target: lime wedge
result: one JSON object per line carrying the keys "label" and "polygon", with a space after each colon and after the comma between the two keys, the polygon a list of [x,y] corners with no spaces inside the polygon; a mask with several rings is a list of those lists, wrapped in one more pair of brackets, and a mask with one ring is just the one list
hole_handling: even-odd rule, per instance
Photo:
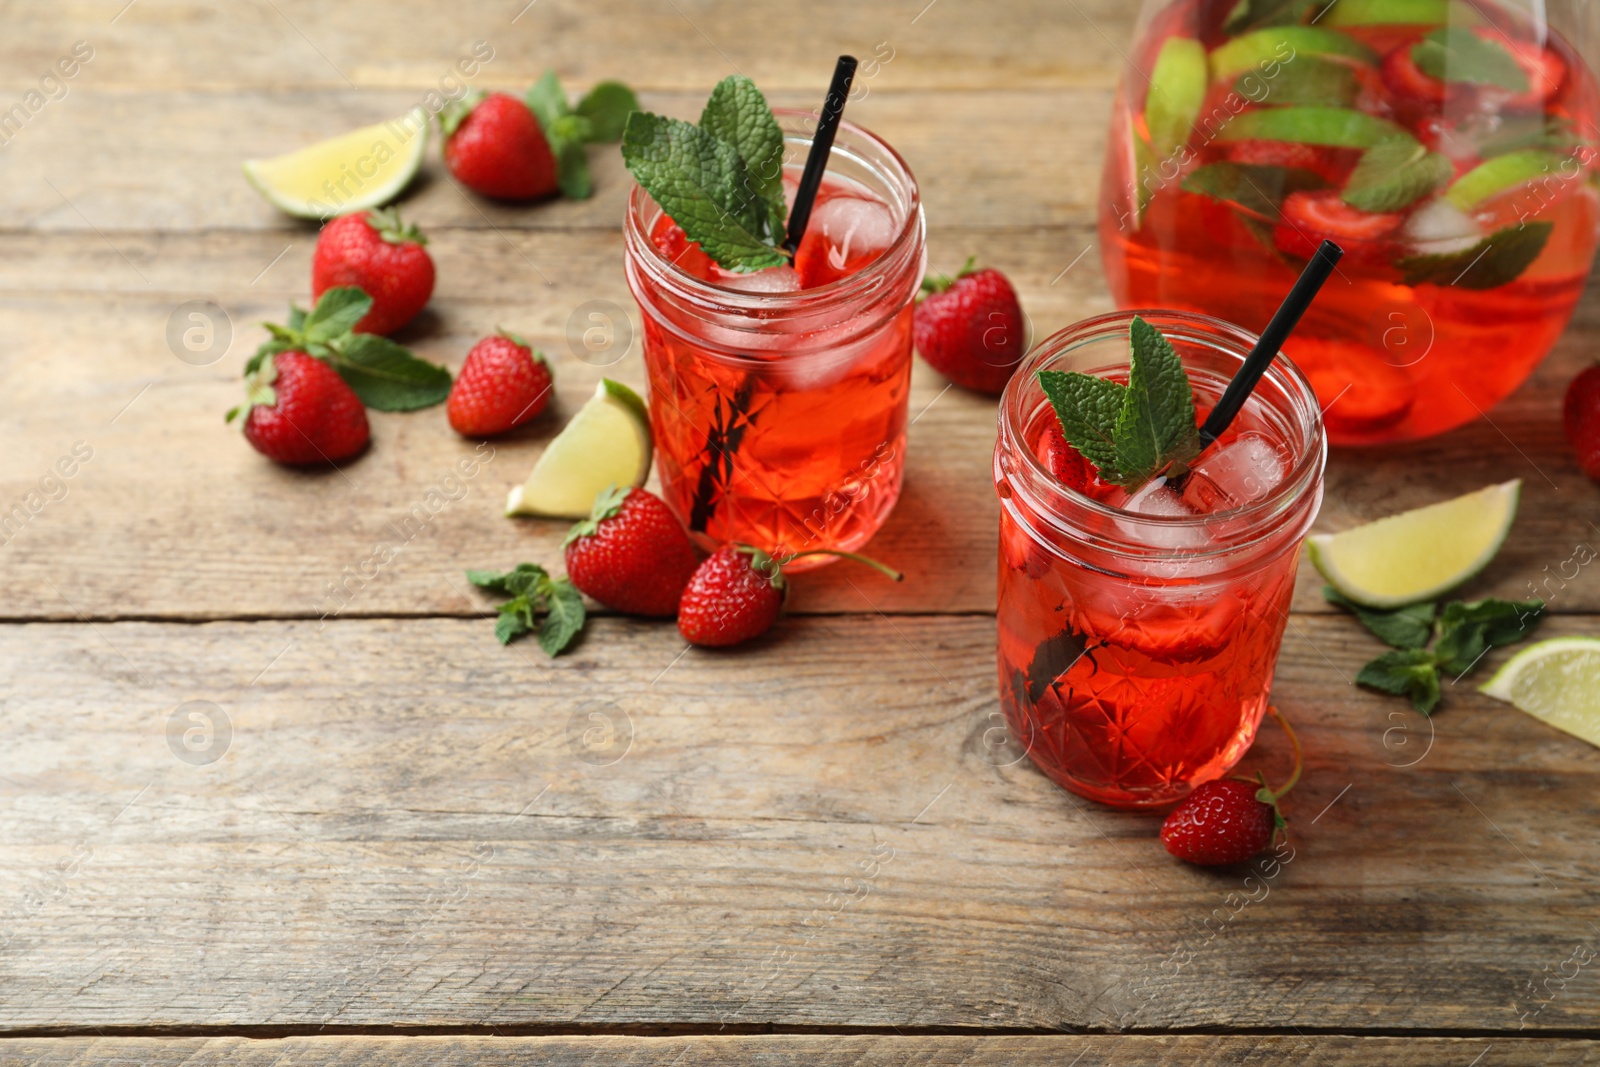
{"label": "lime wedge", "polygon": [[1352,148],[1367,148],[1383,140],[1410,136],[1402,127],[1390,121],[1352,109],[1325,107],[1282,107],[1243,111],[1221,126],[1215,138],[1220,141],[1259,139]]}
{"label": "lime wedge", "polygon": [[1187,141],[1195,118],[1199,113],[1207,87],[1207,62],[1204,49],[1198,40],[1171,36],[1163,44],[1151,73],[1145,112],[1145,119],[1152,145],[1158,154],[1165,157]]}
{"label": "lime wedge", "polygon": [[1472,26],[1483,25],[1485,21],[1472,5],[1461,0],[1337,0],[1320,19],[1319,25],[1334,27],[1378,25],[1435,25]]}
{"label": "lime wedge", "polygon": [[1557,174],[1557,169],[1568,157],[1554,152],[1530,149],[1510,152],[1484,161],[1455,180],[1447,189],[1444,199],[1462,211],[1470,211],[1495,194],[1541,177]]}
{"label": "lime wedge", "polygon": [[509,491],[505,514],[573,518],[589,517],[596,495],[610,486],[640,486],[648,477],[654,448],[645,404],[633,390],[611,379],[602,379],[593,395],[548,445],[523,484]]}
{"label": "lime wedge", "polygon": [[1518,652],[1479,690],[1486,695],[1506,702],[1554,727],[1600,747],[1600,638],[1575,636],[1540,641]]}
{"label": "lime wedge", "polygon": [[1222,80],[1266,64],[1285,64],[1302,54],[1343,56],[1371,64],[1377,60],[1376,52],[1354,38],[1335,30],[1309,26],[1276,26],[1245,33],[1217,47],[1209,56],[1212,79]]}
{"label": "lime wedge", "polygon": [[366,127],[271,159],[247,161],[242,165],[246,178],[266,199],[285,212],[298,217],[323,219],[385,204],[399,194],[418,172],[427,146],[429,125],[425,110],[417,108],[398,118]]}
{"label": "lime wedge", "polygon": [[1432,599],[1459,585],[1480,571],[1498,552],[1516,515],[1521,479],[1492,486],[1446,501],[1397,514],[1336,534],[1315,535],[1307,539],[1311,561],[1328,582],[1348,598],[1371,608],[1389,609]]}

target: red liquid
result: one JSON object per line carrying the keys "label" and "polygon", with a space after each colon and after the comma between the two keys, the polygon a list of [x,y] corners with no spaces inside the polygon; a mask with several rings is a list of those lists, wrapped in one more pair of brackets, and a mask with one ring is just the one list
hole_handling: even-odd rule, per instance
{"label": "red liquid", "polygon": [[[1189,308],[1260,330],[1290,288],[1310,251],[1325,236],[1340,242],[1347,255],[1284,349],[1309,376],[1325,409],[1328,438],[1334,444],[1363,445],[1431,436],[1477,418],[1514,390],[1546,355],[1565,326],[1584,285],[1594,255],[1600,202],[1592,183],[1594,149],[1569,145],[1553,151],[1566,162],[1462,212],[1469,230],[1438,206],[1438,192],[1376,220],[1357,212],[1357,224],[1389,232],[1363,238],[1289,214],[1286,201],[1262,214],[1181,186],[1198,167],[1227,160],[1315,168],[1330,190],[1342,190],[1362,152],[1290,142],[1229,139],[1230,115],[1276,107],[1272,80],[1256,70],[1250,96],[1230,95],[1231,79],[1213,84],[1187,144],[1161,161],[1148,154],[1136,167],[1136,141],[1147,133],[1143,115],[1128,110],[1147,93],[1144,83],[1125,83],[1116,105],[1102,185],[1101,249],[1109,283],[1119,307]],[[1528,27],[1482,0],[1473,6],[1495,22],[1481,33],[1539,59],[1555,76],[1520,95],[1451,83],[1445,100],[1419,98],[1388,55],[1409,49],[1436,26],[1351,26],[1337,29],[1378,52],[1377,64],[1333,60],[1355,71],[1360,88],[1353,100],[1307,101],[1346,106],[1398,123],[1425,145],[1450,157],[1457,177],[1502,151],[1495,141],[1547,119],[1590,139],[1595,136],[1596,88],[1577,53],[1554,33],[1541,50]],[[1483,289],[1432,282],[1406,284],[1405,257],[1454,251],[1530,223],[1551,227],[1541,253],[1513,279]],[[1199,37],[1209,50],[1229,40],[1219,27],[1232,4],[1193,0],[1161,11],[1131,57],[1146,72],[1168,36]],[[1150,199],[1140,218],[1132,191],[1142,179]],[[1299,52],[1278,71],[1280,79],[1309,56]],[[1433,225],[1416,215],[1431,209]]]}
{"label": "red liquid", "polygon": [[[654,221],[649,238],[664,257],[701,281],[741,289],[783,276],[793,292],[772,296],[772,328],[758,339],[742,338],[715,322],[677,317],[675,331],[649,312],[643,315],[645,352],[657,465],[665,499],[704,547],[737,540],[781,556],[818,548],[854,549],[864,544],[883,523],[898,498],[902,477],[911,353],[911,289],[894,281],[835,315],[814,316],[802,324],[780,318],[783,305],[869,268],[900,233],[888,206],[856,185],[826,179],[793,268],[778,268],[759,277],[721,270],[665,215]],[[642,309],[663,298],[636,280]],[[830,557],[806,557],[789,570],[826,563]]]}

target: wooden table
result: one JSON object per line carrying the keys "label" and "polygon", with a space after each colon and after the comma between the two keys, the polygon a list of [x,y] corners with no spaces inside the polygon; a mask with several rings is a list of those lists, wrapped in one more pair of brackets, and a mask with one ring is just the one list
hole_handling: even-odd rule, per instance
{"label": "wooden table", "polygon": [[[284,219],[246,187],[237,164],[404,111],[482,39],[495,50],[473,86],[520,89],[553,65],[572,89],[624,76],[652,109],[692,114],[713,82],[738,69],[783,105],[815,105],[837,52],[881,57],[851,115],[900,148],[923,183],[935,270],[976,253],[1014,278],[1040,335],[1109,306],[1092,232],[1104,122],[1133,15],[1127,0],[787,4],[724,0],[312,3],[305,0],[53,0],[6,7],[2,111],[83,40],[93,58],[0,149],[1,503],[28,513],[2,546],[0,643],[0,1063],[787,1062],[1542,1064],[1600,1060],[1600,966],[1572,967],[1600,942],[1600,753],[1456,684],[1432,723],[1348,682],[1377,647],[1350,619],[1329,613],[1305,567],[1275,686],[1303,732],[1309,767],[1292,803],[1294,859],[1263,882],[1186,867],[1163,852],[1153,818],[1085,804],[983,744],[997,707],[992,665],[996,511],[989,470],[995,406],[917,368],[905,496],[872,550],[909,574],[899,587],[838,568],[799,580],[793,612],[768,639],[728,654],[686,650],[672,627],[601,616],[576,651],[552,662],[530,644],[501,648],[462,569],[557,559],[565,524],[502,519],[499,502],[603,372],[642,384],[638,346],[606,368],[578,358],[566,332],[580,304],[608,300],[638,322],[620,267],[624,173],[613,153],[597,154],[594,199],[513,209],[462,194],[434,159],[405,206],[431,236],[440,285],[411,345],[450,365],[497,323],[534,337],[556,366],[557,411],[459,476],[473,449],[434,412],[375,416],[371,452],[337,473],[298,474],[267,464],[221,423],[263,320],[306,298],[314,228]],[[1518,597],[1597,537],[1597,489],[1578,473],[1559,432],[1560,392],[1600,339],[1600,302],[1588,299],[1546,366],[1489,418],[1428,443],[1333,456],[1320,529],[1331,529],[1515,476],[1525,503],[1510,543],[1473,592]],[[194,299],[225,308],[232,342],[216,362],[177,359],[166,338],[176,309]],[[1599,633],[1600,583],[1589,568],[1556,589],[1547,634]],[[197,706],[217,724],[206,763],[169,743]],[[44,479],[73,448],[91,453],[69,479]],[[1252,759],[1284,760],[1282,737],[1268,732]],[[584,738],[597,709],[616,729]]]}

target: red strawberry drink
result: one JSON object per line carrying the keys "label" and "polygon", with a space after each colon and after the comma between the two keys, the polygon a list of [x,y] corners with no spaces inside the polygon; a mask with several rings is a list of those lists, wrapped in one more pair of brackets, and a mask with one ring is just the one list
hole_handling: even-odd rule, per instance
{"label": "red strawberry drink", "polygon": [[[792,259],[778,251],[773,265],[742,269],[721,265],[641,186],[630,197],[626,226],[626,275],[641,309],[650,412],[663,497],[703,549],[734,541],[763,549],[779,559],[812,549],[854,549],[866,543],[888,517],[901,488],[911,362],[913,301],[924,271],[924,227],[916,183],[906,165],[888,146],[862,128],[841,124],[803,241]],[[816,116],[799,111],[775,113],[782,130],[772,161],[774,211],[792,205]],[[795,560],[791,572],[832,561],[832,556],[814,555]]]}
{"label": "red strawberry drink", "polygon": [[[1129,489],[1109,482],[1062,439],[1062,426],[1037,372],[1070,372],[1120,383],[1130,381],[1130,314],[1115,312],[1082,322],[1045,340],[1019,367],[1001,401],[994,471],[1001,503],[998,599],[998,663],[1001,703],[1012,739],[1058,784],[1083,796],[1122,807],[1157,806],[1181,799],[1197,784],[1223,776],[1249,748],[1265,709],[1304,537],[1320,506],[1325,445],[1316,396],[1305,377],[1280,356],[1226,432],[1197,459],[1180,492],[1162,481]],[[1256,339],[1236,326],[1187,312],[1140,312],[1141,316],[1165,335],[1189,379],[1194,417],[1203,420]]]}
{"label": "red strawberry drink", "polygon": [[[1571,315],[1593,260],[1600,207],[1595,185],[1596,83],[1578,53],[1555,31],[1562,14],[1551,4],[1549,23],[1487,0],[1344,0],[1273,5],[1216,0],[1179,0],[1150,17],[1129,61],[1150,77],[1126,76],[1115,107],[1102,187],[1101,246],[1106,272],[1119,307],[1187,307],[1260,329],[1318,242],[1329,237],[1346,249],[1340,268],[1285,348],[1317,389],[1332,444],[1363,445],[1431,436],[1477,418],[1515,389],[1549,351]],[[1274,26],[1268,8],[1294,21]]]}

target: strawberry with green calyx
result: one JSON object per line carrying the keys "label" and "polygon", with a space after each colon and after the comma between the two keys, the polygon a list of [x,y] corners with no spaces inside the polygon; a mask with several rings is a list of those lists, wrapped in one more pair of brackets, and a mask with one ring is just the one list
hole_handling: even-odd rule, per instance
{"label": "strawberry with green calyx", "polygon": [[443,155],[448,170],[462,183],[484,196],[509,201],[534,200],[554,195],[559,189],[558,164],[540,123],[525,102],[507,93],[484,94],[478,91],[456,102],[440,113],[441,130],[444,135]]}
{"label": "strawberry with green calyx", "polygon": [[644,489],[611,486],[597,495],[591,517],[574,525],[563,543],[567,575],[579,590],[607,607],[629,614],[656,617],[676,616],[682,595],[698,565],[697,553],[681,525],[664,502]]}
{"label": "strawberry with green calyx", "polygon": [[678,611],[679,633],[690,643],[705,647],[727,647],[758,637],[774,625],[788,596],[788,582],[781,565],[809,555],[829,555],[854,560],[876,569],[896,582],[904,579],[901,573],[860,554],[826,549],[810,550],[785,557],[781,562],[762,550],[743,544],[729,544],[721,547],[698,566],[683,592]]}
{"label": "strawberry with green calyx", "polygon": [[583,628],[586,614],[581,595],[567,578],[551,578],[544,568],[532,563],[520,563],[511,571],[503,573],[481,570],[467,570],[467,579],[476,586],[511,598],[500,606],[494,633],[502,645],[537,630],[539,644],[552,658],[565,649]]}
{"label": "strawberry with green calyx", "polygon": [[524,102],[537,118],[558,167],[558,182],[563,197],[583,200],[592,195],[593,186],[584,146],[593,143],[613,143],[621,139],[628,115],[639,109],[639,103],[631,89],[619,82],[607,81],[597,84],[572,107],[554,71],[548,71],[524,94]]}
{"label": "strawberry with green calyx", "polygon": [[228,411],[226,418],[229,422],[241,417],[244,436],[257,451],[280,464],[303,466],[336,463],[357,455],[369,442],[370,431],[363,404],[349,386],[326,364],[302,351],[280,351],[256,364],[246,377],[247,403]]}
{"label": "strawberry with green calyx", "polygon": [[327,223],[318,236],[312,263],[312,294],[315,301],[331,288],[354,285],[373,299],[373,307],[350,328],[357,333],[390,334],[411,321],[427,303],[435,286],[435,267],[425,248],[427,240],[415,225],[403,224],[397,208],[366,211],[340,217]]}
{"label": "strawberry with green calyx", "polygon": [[263,323],[272,337],[261,345],[245,366],[246,378],[256,374],[266,359],[279,353],[298,351],[324,361],[338,374],[366,406],[382,411],[411,411],[440,403],[449,395],[451,380],[448,370],[418,358],[406,348],[378,334],[352,332],[354,326],[372,310],[373,299],[357,287],[343,286],[326,290],[309,313],[291,304],[288,325]]}
{"label": "strawberry with green calyx", "polygon": [[970,257],[954,279],[942,275],[925,279],[921,286],[926,295],[916,306],[913,323],[914,346],[928,364],[960,387],[992,395],[1000,394],[1026,350],[1026,329],[1016,292],[1002,273],[991,268],[975,269],[975,259]]}
{"label": "strawberry with green calyx", "polygon": [[458,373],[447,402],[447,415],[453,429],[465,436],[491,436],[508,431],[537,417],[548,405],[553,379],[546,357],[519,336],[502,330],[479,341],[469,352]]}
{"label": "strawberry with green calyx", "polygon": [[1233,776],[1201,784],[1165,818],[1160,833],[1162,843],[1171,854],[1187,862],[1203,866],[1223,866],[1242,863],[1264,850],[1287,824],[1279,808],[1280,800],[1298,783],[1303,765],[1303,753],[1296,733],[1274,706],[1267,711],[1282,725],[1289,738],[1294,752],[1294,770],[1287,781],[1274,791],[1260,774],[1255,782]]}
{"label": "strawberry with green calyx", "polygon": [[1081,456],[1094,466],[1103,481],[1134,491],[1162,471],[1177,470],[1197,456],[1201,449],[1192,389],[1177,353],[1160,331],[1137,315],[1130,320],[1130,364],[1127,384],[1077,372],[1042,370],[1036,376],[1059,420],[1066,439]]}

